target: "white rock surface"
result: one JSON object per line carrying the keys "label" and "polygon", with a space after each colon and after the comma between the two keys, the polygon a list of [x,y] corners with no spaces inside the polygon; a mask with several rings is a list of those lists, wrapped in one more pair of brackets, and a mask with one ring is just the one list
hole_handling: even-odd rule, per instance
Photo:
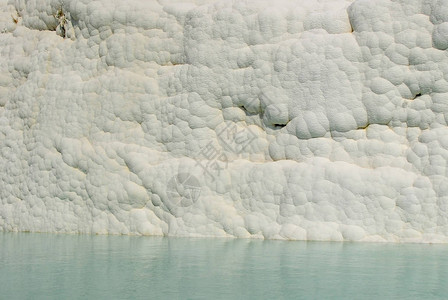
{"label": "white rock surface", "polygon": [[243,237],[278,239],[419,242],[448,242],[448,2],[444,0],[298,0],[266,1],[161,0],[157,1],[126,0],[0,0],[0,230],[114,234]]}

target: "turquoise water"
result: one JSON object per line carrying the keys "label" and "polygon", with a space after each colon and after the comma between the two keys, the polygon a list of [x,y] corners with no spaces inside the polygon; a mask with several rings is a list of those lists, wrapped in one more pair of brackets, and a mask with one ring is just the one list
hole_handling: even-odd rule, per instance
{"label": "turquoise water", "polygon": [[66,235],[15,233],[0,233],[0,299],[338,299],[419,299],[446,298],[448,294],[448,245],[391,244],[334,243],[212,239],[160,238],[150,237]]}

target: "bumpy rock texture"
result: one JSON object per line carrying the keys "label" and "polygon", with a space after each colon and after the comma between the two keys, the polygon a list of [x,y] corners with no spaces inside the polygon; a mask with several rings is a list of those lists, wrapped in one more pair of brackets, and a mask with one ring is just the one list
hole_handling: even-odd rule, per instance
{"label": "bumpy rock texture", "polygon": [[219,236],[282,239],[436,242],[448,241],[448,0],[307,0],[259,1],[163,0],[155,1],[95,0],[0,0],[0,227],[1,231],[28,231],[192,236]]}

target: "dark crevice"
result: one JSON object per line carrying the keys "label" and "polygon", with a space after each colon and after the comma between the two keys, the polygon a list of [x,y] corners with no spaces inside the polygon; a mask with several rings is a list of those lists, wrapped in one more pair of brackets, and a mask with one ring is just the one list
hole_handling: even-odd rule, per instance
{"label": "dark crevice", "polygon": [[412,100],[416,99],[417,98],[422,96],[422,94],[421,93],[417,93],[413,98]]}
{"label": "dark crevice", "polygon": [[240,106],[239,108],[243,110],[245,112],[246,116],[250,116],[259,115],[259,114],[255,112],[256,113],[252,113],[247,110],[244,106]]}
{"label": "dark crevice", "polygon": [[370,125],[370,123],[367,123],[366,125],[359,127],[358,126],[358,130],[366,130]]}
{"label": "dark crevice", "polygon": [[288,124],[268,124],[264,123],[265,128],[269,128],[269,129],[277,131],[278,130],[280,130],[286,126]]}
{"label": "dark crevice", "polygon": [[274,124],[272,125],[273,129],[280,129],[285,127],[287,125],[285,124]]}

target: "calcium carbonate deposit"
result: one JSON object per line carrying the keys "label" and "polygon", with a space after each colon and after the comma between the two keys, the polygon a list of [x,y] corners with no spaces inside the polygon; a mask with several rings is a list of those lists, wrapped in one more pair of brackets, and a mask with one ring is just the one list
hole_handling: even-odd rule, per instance
{"label": "calcium carbonate deposit", "polygon": [[222,0],[0,0],[0,231],[11,231],[235,237],[305,240],[420,242],[448,242],[448,0]]}

